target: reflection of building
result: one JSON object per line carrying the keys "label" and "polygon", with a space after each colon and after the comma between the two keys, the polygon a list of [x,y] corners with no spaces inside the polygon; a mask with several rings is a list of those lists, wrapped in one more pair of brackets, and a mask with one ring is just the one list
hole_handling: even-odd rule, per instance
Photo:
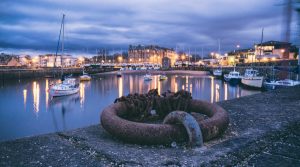
{"label": "reflection of building", "polygon": [[176,62],[177,55],[173,49],[166,48],[158,46],[153,45],[145,46],[140,45],[134,46],[130,45],[129,47],[128,56],[129,63],[143,63],[158,64],[162,65],[163,63],[163,58],[167,58],[166,57],[170,59],[170,65],[173,66],[174,66],[175,60]]}

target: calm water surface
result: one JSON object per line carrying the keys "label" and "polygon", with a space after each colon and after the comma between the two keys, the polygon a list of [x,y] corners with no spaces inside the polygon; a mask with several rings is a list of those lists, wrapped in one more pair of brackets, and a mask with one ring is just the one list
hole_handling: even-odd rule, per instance
{"label": "calm water surface", "polygon": [[133,74],[129,74],[119,78],[114,75],[110,75],[93,78],[92,81],[80,83],[80,92],[74,95],[52,99],[47,92],[49,83],[58,80],[54,79],[40,78],[42,79],[7,81],[0,83],[0,141],[8,140],[28,136],[53,132],[73,129],[99,123],[100,112],[108,105],[112,103],[116,98],[129,93],[145,93],[152,89],[157,88],[160,93],[170,90],[174,92],[183,89],[191,92],[194,99],[200,99],[212,102],[216,102],[236,98],[243,96],[259,93],[261,91],[256,91],[244,89],[238,86],[232,86],[222,81],[209,76],[198,77],[185,75],[168,75],[168,80],[160,81],[158,76],[153,76],[153,81],[144,81],[142,75]]}

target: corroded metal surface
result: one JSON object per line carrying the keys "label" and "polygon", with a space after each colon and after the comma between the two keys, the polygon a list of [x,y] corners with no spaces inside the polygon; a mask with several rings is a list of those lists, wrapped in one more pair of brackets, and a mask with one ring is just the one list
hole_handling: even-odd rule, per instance
{"label": "corroded metal surface", "polygon": [[193,147],[194,146],[202,146],[203,144],[203,139],[199,124],[198,123],[194,117],[186,112],[180,111],[174,111],[170,113],[164,118],[163,124],[178,124],[176,123],[182,124],[185,128],[189,137],[189,145]]}
{"label": "corroded metal surface", "polygon": [[[147,94],[143,95],[133,94],[135,95],[130,95],[116,99],[115,103],[105,108],[101,115],[101,123],[105,130],[109,132],[112,135],[123,140],[134,143],[153,144],[169,144],[174,141],[186,141],[189,137],[188,133],[184,127],[184,126],[177,124],[160,124],[142,123],[151,120],[161,120],[172,111],[178,110],[203,114],[209,117],[208,118],[197,121],[201,129],[204,141],[210,140],[224,132],[228,126],[229,122],[229,118],[227,112],[222,108],[217,105],[199,100],[193,100],[189,92],[184,91],[180,91],[176,93],[167,92],[159,96],[156,90],[152,90]],[[153,115],[153,110],[155,110],[156,115]]]}

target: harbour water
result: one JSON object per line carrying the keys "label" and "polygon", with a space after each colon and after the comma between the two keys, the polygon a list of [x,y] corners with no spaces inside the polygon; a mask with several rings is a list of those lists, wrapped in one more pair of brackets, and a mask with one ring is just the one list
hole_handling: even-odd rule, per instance
{"label": "harbour water", "polygon": [[95,77],[90,81],[80,83],[80,90],[78,94],[64,97],[55,98],[51,98],[48,92],[50,82],[54,82],[58,79],[44,78],[36,79],[12,80],[3,82],[0,88],[0,141],[9,140],[29,136],[73,129],[93,125],[99,123],[100,112],[108,105],[112,103],[117,98],[130,93],[145,93],[152,89],[157,88],[160,94],[168,90],[175,92],[182,89],[190,91],[194,99],[200,99],[211,102],[216,102],[236,98],[253,94],[260,93],[260,91],[245,89],[239,86],[232,86],[222,81],[209,76],[170,75],[167,75],[168,79],[163,81],[159,81],[159,75],[153,75],[153,81],[144,81],[142,75],[136,74],[127,74],[119,78],[114,75],[107,75],[99,77]]}

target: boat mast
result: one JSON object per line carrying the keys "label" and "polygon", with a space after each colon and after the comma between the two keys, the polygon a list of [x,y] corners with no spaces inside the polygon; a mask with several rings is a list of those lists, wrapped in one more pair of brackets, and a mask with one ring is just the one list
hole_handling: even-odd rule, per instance
{"label": "boat mast", "polygon": [[56,52],[54,60],[54,65],[52,66],[56,67],[56,62],[57,58],[58,54],[57,56],[58,53],[61,36],[61,33],[63,28],[64,14],[63,15],[63,16],[60,29],[58,42],[57,45]]}
{"label": "boat mast", "polygon": [[63,14],[62,23],[62,47],[61,62],[61,76],[63,76],[63,60],[62,62],[64,51],[64,24],[65,14]]}
{"label": "boat mast", "polygon": [[[220,52],[221,48],[220,39],[218,39],[218,45],[219,43],[218,51],[220,58],[221,56],[221,50]],[[219,63],[221,67],[222,70],[222,65]],[[220,61],[219,59],[218,61]]]}
{"label": "boat mast", "polygon": [[261,58],[262,45],[263,40],[263,36],[264,28],[262,28],[261,40],[260,47],[260,56]]}

